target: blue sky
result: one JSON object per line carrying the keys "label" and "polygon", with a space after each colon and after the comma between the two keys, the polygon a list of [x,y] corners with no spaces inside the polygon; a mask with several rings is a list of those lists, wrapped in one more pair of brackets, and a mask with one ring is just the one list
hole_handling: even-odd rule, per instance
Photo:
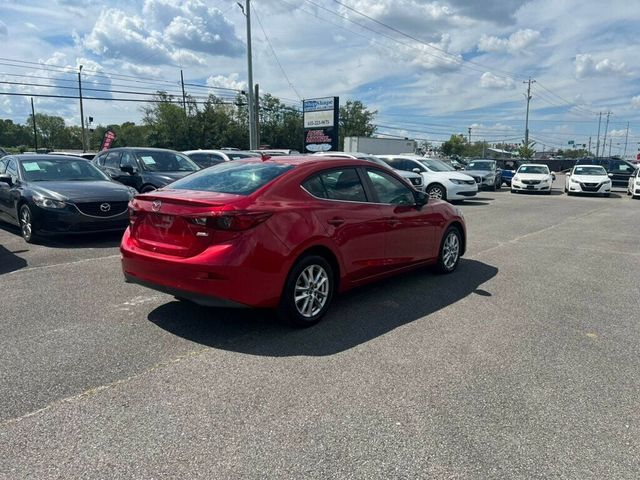
{"label": "blue sky", "polygon": [[[517,142],[523,138],[526,78],[533,77],[530,136],[546,149],[596,140],[599,112],[611,111],[609,130],[613,153],[623,152],[626,127],[630,123],[628,154],[636,154],[640,140],[640,82],[637,62],[640,3],[615,0],[606,2],[571,0],[430,1],[406,0],[253,0],[254,81],[264,90],[282,98],[289,105],[300,106],[300,99],[336,95],[342,100],[359,99],[377,112],[378,132],[438,141],[472,127],[472,139]],[[146,98],[160,87],[179,94],[180,68],[184,71],[188,92],[199,97],[214,92],[225,98],[246,87],[245,20],[235,0],[110,0],[1,0],[0,11],[0,81],[25,84],[0,83],[0,92],[75,95],[78,65],[83,65],[84,95],[105,98]],[[141,121],[141,103],[87,100],[84,111],[100,123]],[[36,110],[61,116],[70,124],[79,124],[78,101],[36,97]],[[28,97],[0,95],[0,117],[24,122],[30,110]],[[112,92],[116,90],[136,91],[139,95]]]}

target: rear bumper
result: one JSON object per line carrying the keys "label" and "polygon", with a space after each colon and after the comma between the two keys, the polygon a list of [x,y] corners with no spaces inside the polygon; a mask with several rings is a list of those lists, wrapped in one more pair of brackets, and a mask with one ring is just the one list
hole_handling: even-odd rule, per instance
{"label": "rear bumper", "polygon": [[282,288],[287,260],[273,255],[273,250],[269,251],[252,243],[223,244],[213,245],[197,255],[188,258],[165,255],[142,249],[130,238],[129,230],[126,230],[121,243],[122,265],[123,273],[127,282],[139,284],[155,290],[181,297],[205,306],[242,306],[260,308],[268,308],[277,306]]}
{"label": "rear bumper", "polygon": [[249,306],[227,300],[207,295],[204,295],[148,281],[125,272],[124,274],[126,282],[140,285],[148,288],[191,301],[199,305],[210,307],[235,308],[246,308]]}

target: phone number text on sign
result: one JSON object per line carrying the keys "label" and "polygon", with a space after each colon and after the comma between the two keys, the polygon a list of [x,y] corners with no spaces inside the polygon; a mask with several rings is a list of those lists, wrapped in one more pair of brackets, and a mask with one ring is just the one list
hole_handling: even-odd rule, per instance
{"label": "phone number text on sign", "polygon": [[317,111],[313,112],[304,112],[304,128],[319,127],[330,127],[334,126],[334,116],[333,111]]}

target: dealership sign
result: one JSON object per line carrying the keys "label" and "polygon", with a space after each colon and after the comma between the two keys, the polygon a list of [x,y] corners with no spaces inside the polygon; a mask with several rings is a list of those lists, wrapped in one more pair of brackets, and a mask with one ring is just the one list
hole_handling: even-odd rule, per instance
{"label": "dealership sign", "polygon": [[304,145],[307,152],[318,152],[323,151],[338,150],[338,129],[339,97],[328,97],[324,98],[303,100]]}

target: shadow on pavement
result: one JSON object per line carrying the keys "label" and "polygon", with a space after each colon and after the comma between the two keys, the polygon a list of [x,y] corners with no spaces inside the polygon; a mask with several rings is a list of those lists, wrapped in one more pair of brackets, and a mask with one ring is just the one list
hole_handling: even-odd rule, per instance
{"label": "shadow on pavement", "polygon": [[[124,231],[117,231],[115,232],[110,232],[83,234],[46,236],[38,237],[34,244],[52,248],[67,249],[90,248],[111,248],[119,246]],[[0,229],[8,233],[17,237],[17,240],[21,240],[21,235],[20,228],[11,224],[0,223]],[[25,241],[23,245],[28,245]]]}
{"label": "shadow on pavement", "polygon": [[477,288],[498,274],[497,268],[475,260],[463,260],[455,273],[442,276],[423,269],[357,289],[337,297],[325,319],[316,326],[305,329],[294,329],[278,323],[270,311],[203,308],[187,302],[171,302],[158,307],[149,314],[148,319],[167,332],[197,343],[220,349],[262,356],[327,356],[344,351],[383,335],[396,328],[433,313],[455,303],[471,294],[477,293],[484,296],[488,293]]}
{"label": "shadow on pavement", "polygon": [[0,275],[12,272],[18,270],[27,266],[27,261],[15,254],[24,252],[28,250],[10,251],[0,244]]}

